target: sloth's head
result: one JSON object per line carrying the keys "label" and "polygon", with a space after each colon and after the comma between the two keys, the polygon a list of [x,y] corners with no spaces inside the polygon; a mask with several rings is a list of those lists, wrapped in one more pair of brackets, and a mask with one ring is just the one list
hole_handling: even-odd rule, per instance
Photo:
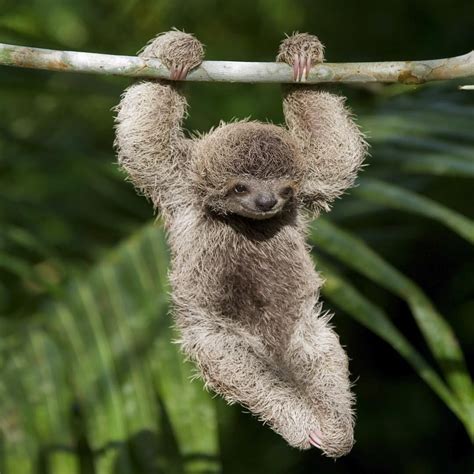
{"label": "sloth's head", "polygon": [[284,178],[280,179],[264,180],[258,179],[251,177],[243,176],[238,178],[229,180],[227,184],[227,191],[224,197],[220,199],[222,205],[228,212],[250,218],[260,220],[270,218],[281,212],[293,199],[296,193],[296,184],[294,180]]}
{"label": "sloth's head", "polygon": [[303,170],[299,154],[292,138],[286,130],[274,125],[255,122],[239,122],[221,126],[198,141],[194,150],[193,163],[196,189],[206,207],[219,214],[236,215],[258,220],[268,219],[294,207]]}

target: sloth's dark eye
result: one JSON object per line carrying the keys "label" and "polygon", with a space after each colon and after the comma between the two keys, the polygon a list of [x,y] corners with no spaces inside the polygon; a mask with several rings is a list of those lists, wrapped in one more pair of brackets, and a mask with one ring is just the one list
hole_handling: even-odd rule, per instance
{"label": "sloth's dark eye", "polygon": [[293,192],[293,188],[288,186],[288,187],[283,188],[280,194],[281,194],[282,197],[287,198],[291,196]]}
{"label": "sloth's dark eye", "polygon": [[248,189],[245,185],[241,184],[238,184],[234,186],[233,191],[237,194],[242,194],[247,192],[248,190]]}

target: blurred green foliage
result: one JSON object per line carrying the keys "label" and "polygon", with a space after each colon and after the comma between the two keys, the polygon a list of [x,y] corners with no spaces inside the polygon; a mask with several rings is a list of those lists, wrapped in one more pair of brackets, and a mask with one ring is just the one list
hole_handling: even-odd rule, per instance
{"label": "blurred green foliage", "polygon": [[[328,216],[314,223],[310,238],[315,245],[315,260],[327,280],[323,295],[337,314],[334,321],[349,352],[358,401],[357,444],[350,455],[334,464],[314,451],[299,453],[237,406],[230,407],[203,391],[200,381],[189,381],[192,370],[177,350],[167,313],[166,278],[168,256],[161,226],[151,224],[151,206],[136,195],[114,164],[112,108],[128,83],[126,79],[1,68],[0,73],[0,404],[0,473],[60,473],[257,472],[288,473],[322,472],[425,473],[469,472],[473,467],[474,391],[467,366],[474,356],[474,279],[472,197],[474,170],[474,93],[457,91],[454,83],[409,87],[330,87],[347,95],[371,144],[371,157],[358,187],[345,196]],[[26,2],[0,1],[0,42],[35,46],[133,55],[152,35],[175,26],[196,34],[207,46],[208,59],[272,60],[282,35],[296,30],[317,33],[326,45],[330,61],[416,59],[457,55],[471,50],[474,43],[474,3],[468,0],[367,1],[248,1],[39,0]],[[191,115],[186,126],[203,131],[219,121],[248,116],[282,122],[279,87],[272,85],[190,84]]]}

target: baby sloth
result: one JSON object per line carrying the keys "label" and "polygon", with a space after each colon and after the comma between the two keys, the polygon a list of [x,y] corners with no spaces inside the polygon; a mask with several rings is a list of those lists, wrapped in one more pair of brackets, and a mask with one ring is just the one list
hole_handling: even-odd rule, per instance
{"label": "baby sloth", "polygon": [[[178,82],[150,80],[134,84],[126,90],[117,109],[116,142],[119,162],[139,191],[150,199],[164,217],[172,256],[171,280],[175,316],[184,352],[197,364],[207,386],[231,403],[238,402],[250,410],[293,446],[302,449],[317,445],[327,456],[338,457],[347,453],[353,445],[354,413],[347,358],[318,301],[322,279],[314,270],[305,240],[308,219],[330,209],[330,203],[352,184],[365,155],[366,143],[344,104],[344,99],[310,86],[298,84],[285,88],[283,105],[287,128],[253,121],[222,124],[204,136],[186,137],[181,126],[188,110]],[[203,60],[203,46],[192,35],[172,30],[153,39],[140,54],[144,58],[158,58],[170,70],[172,80],[181,80]],[[296,34],[282,41],[277,60],[291,65],[296,82],[303,80],[312,66],[323,61],[323,46],[316,37],[308,34]]]}

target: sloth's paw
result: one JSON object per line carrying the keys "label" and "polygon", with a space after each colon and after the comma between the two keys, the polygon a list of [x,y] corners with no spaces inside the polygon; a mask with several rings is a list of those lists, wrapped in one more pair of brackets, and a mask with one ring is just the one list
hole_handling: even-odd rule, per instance
{"label": "sloth's paw", "polygon": [[279,52],[277,56],[277,61],[286,63],[293,67],[293,79],[297,82],[304,82],[307,78],[311,67],[324,61],[324,46],[316,36],[305,33],[296,33],[284,39],[280,45]]}
{"label": "sloth's paw", "polygon": [[204,56],[204,47],[193,35],[179,31],[174,30],[159,35],[148,43],[139,55],[143,58],[155,58],[160,60],[170,71],[170,79],[175,80],[181,80],[185,79],[190,70],[200,65]]}

